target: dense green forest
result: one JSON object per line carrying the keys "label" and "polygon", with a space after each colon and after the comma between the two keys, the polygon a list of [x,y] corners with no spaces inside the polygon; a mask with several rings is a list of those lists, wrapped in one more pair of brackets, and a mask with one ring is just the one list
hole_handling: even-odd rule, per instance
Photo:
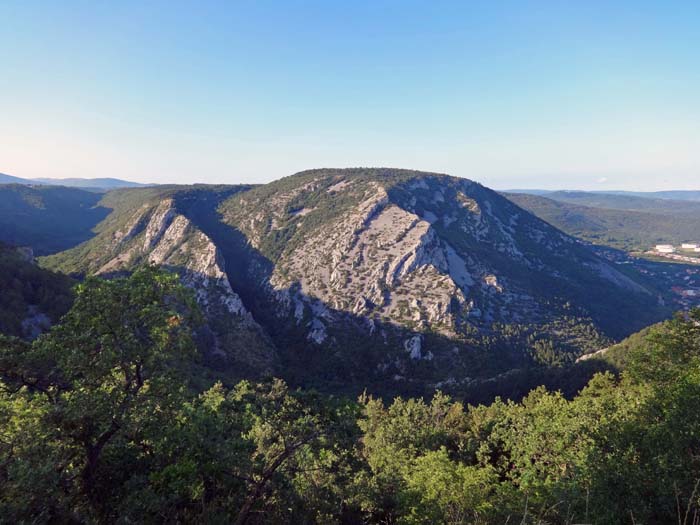
{"label": "dense green forest", "polygon": [[200,320],[194,300],[174,276],[146,267],[125,278],[108,281],[90,278],[78,286],[74,305],[57,326],[31,343],[4,336],[0,342],[0,521],[7,523],[358,523],[450,524],[699,523],[700,459],[700,310],[658,326],[626,346],[622,375],[599,374],[573,399],[538,387],[519,403],[497,400],[489,405],[467,406],[438,392],[430,399],[381,400],[365,395],[353,401],[290,388],[276,378],[258,383],[210,384],[197,372],[198,355],[190,333]]}

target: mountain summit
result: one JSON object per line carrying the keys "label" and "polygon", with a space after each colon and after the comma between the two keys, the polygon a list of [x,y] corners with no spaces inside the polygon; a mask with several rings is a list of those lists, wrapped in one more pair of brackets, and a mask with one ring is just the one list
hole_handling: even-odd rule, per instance
{"label": "mountain summit", "polygon": [[393,169],[323,169],[303,172],[231,197],[219,207],[224,223],[243,236],[248,249],[231,255],[243,263],[230,266],[229,275],[251,301],[252,313],[274,325],[284,349],[301,346],[322,348],[323,362],[344,349],[335,365],[364,373],[380,371],[397,380],[416,377],[416,365],[443,374],[440,381],[459,381],[446,370],[470,376],[495,354],[505,367],[515,365],[527,354],[545,359],[550,347],[575,354],[639,328],[662,315],[654,293],[603,260],[586,247],[489,189],[469,180],[439,174]]}

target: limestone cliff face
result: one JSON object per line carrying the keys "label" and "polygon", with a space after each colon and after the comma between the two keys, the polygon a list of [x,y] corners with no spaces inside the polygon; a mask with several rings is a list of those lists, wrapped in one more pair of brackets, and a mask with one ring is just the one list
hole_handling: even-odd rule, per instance
{"label": "limestone cliff face", "polygon": [[451,334],[455,330],[456,314],[468,314],[470,307],[464,294],[475,282],[466,267],[466,263],[449,244],[440,240],[428,221],[389,202],[384,189],[372,187],[356,212],[343,217],[330,228],[311,235],[299,248],[288,255],[284,262],[276,267],[270,282],[277,291],[291,288],[298,282],[303,295],[316,298],[333,310],[349,312],[357,316],[375,316],[425,328],[429,326]]}
{"label": "limestone cliff face", "polygon": [[112,241],[106,254],[108,260],[95,273],[99,275],[129,269],[138,261],[146,261],[151,264],[171,267],[180,273],[184,282],[194,290],[199,304],[206,309],[212,308],[217,304],[225,308],[230,314],[239,316],[247,322],[252,322],[252,318],[245,308],[240,298],[233,290],[223,268],[223,259],[219,250],[208,236],[194,226],[188,218],[177,213],[172,199],[165,199],[152,208],[145,206],[141,208],[124,229],[116,230],[112,235]]}
{"label": "limestone cliff face", "polygon": [[237,361],[263,374],[272,373],[275,358],[273,346],[245,307],[239,295],[235,293],[224,270],[225,264],[220,250],[209,237],[192,223],[190,219],[177,211],[173,198],[165,198],[159,201],[146,203],[131,211],[126,221],[117,227],[104,230],[91,244],[98,246],[92,250],[88,272],[98,275],[107,276],[129,271],[140,264],[146,263],[159,265],[179,273],[184,284],[192,289],[207,322],[199,331],[206,352],[209,357],[222,362]]}
{"label": "limestone cliff face", "polygon": [[331,345],[330,330],[349,318],[371,335],[379,324],[406,330],[405,346],[408,356],[420,356],[421,333],[432,333],[459,341],[474,333],[489,334],[495,324],[526,324],[535,327],[558,324],[568,317],[588,319],[595,316],[595,305],[588,304],[580,280],[594,281],[594,287],[646,296],[647,291],[572,239],[492,191],[472,181],[440,175],[396,170],[313,170],[234,197],[222,207],[225,221],[243,233],[251,247],[272,263],[270,273],[263,277],[279,316],[289,315],[305,329],[308,342]]}

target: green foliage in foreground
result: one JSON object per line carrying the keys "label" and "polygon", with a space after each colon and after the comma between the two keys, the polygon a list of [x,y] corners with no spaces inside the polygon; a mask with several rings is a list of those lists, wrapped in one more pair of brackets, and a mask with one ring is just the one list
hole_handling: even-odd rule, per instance
{"label": "green foliage in foreground", "polygon": [[0,521],[11,523],[327,523],[446,524],[697,523],[700,489],[700,311],[651,331],[642,347],[629,349],[624,376],[597,375],[573,401],[539,387],[520,403],[497,401],[488,406],[467,407],[439,393],[431,399],[395,399],[390,405],[365,395],[355,403],[288,389],[281,380],[213,386],[203,392],[194,392],[191,364],[197,358],[189,331],[197,316],[192,300],[173,277],[148,267],[127,278],[107,282],[92,278],[78,288],[76,303],[60,325],[30,344],[10,337],[0,340]]}

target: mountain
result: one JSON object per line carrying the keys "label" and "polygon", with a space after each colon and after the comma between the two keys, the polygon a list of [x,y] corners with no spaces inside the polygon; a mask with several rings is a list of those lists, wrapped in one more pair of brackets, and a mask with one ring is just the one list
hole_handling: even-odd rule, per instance
{"label": "mountain", "polygon": [[548,199],[591,207],[622,210],[650,212],[675,215],[684,214],[700,214],[700,203],[689,200],[680,200],[676,201],[667,199],[647,197],[627,194],[610,194],[575,191],[556,191],[543,195]]}
{"label": "mountain", "polygon": [[0,184],[30,184],[33,182],[28,179],[24,179],[0,173]]}
{"label": "mountain", "polygon": [[461,391],[514,381],[513,371],[524,367],[568,363],[669,314],[657,304],[656,291],[597,257],[590,249],[491,190],[469,180],[437,174],[395,169],[326,169],[303,172],[266,185],[252,187],[174,186],[109,191],[99,204],[113,211],[95,228],[96,236],[79,246],[41,260],[46,267],[70,273],[113,275],[149,261],[174,270],[195,290],[207,320],[209,359],[244,376],[255,371],[276,371],[293,383],[356,394],[357,384],[379,393],[425,393],[436,387]]}
{"label": "mountain", "polygon": [[[670,190],[668,191],[644,192],[620,191],[612,191],[600,192],[614,195],[626,195],[644,198],[673,200],[696,201],[700,201],[700,191],[688,190]],[[592,192],[595,193],[600,193],[598,192]]]}
{"label": "mountain", "polygon": [[108,277],[132,270],[141,264],[157,264],[179,273],[184,283],[194,290],[196,298],[207,320],[197,333],[200,345],[205,351],[208,365],[216,369],[227,369],[235,377],[267,375],[274,370],[276,358],[272,344],[244,306],[239,296],[234,292],[224,271],[224,262],[220,250],[212,241],[193,221],[192,215],[202,207],[207,213],[215,214],[216,205],[224,198],[248,187],[190,187],[163,186],[150,188],[116,190],[106,194],[100,204],[113,210],[108,217],[97,226],[94,238],[68,251],[45,258],[43,265],[68,273],[98,275]]}
{"label": "mountain", "polygon": [[394,381],[410,381],[417,377],[443,384],[493,372],[494,360],[499,373],[524,363],[523,355],[536,355],[535,359],[556,359],[548,349],[574,354],[603,343],[606,337],[618,338],[667,313],[657,306],[654,294],[600,259],[584,246],[489,189],[468,180],[409,170],[311,170],[232,196],[219,207],[225,223],[241,233],[248,251],[230,258],[238,263],[226,266],[243,299],[264,326],[272,326],[271,335],[289,354],[287,369],[293,369],[295,358],[304,357],[304,370],[335,368],[351,382],[354,376],[390,378]]}
{"label": "mountain", "polygon": [[38,178],[34,179],[29,179],[29,183],[36,184],[56,185],[89,189],[94,189],[107,190],[121,188],[131,188],[149,186],[145,184],[112,178],[95,178],[91,179],[81,178],[65,178],[61,179],[55,178]]}
{"label": "mountain", "polygon": [[530,189],[509,189],[502,192],[509,193],[526,194],[544,196],[555,199],[557,195],[585,194],[591,196],[602,195],[624,197],[634,197],[646,199],[661,200],[690,201],[700,202],[700,191],[688,190],[675,190],[648,192],[643,192],[612,190],[580,191],[582,190],[552,190]]}
{"label": "mountain", "polygon": [[36,186],[37,185],[62,186],[88,189],[104,191],[112,189],[122,188],[143,187],[150,185],[113,178],[31,178],[22,178],[0,173],[0,184],[19,184]]}
{"label": "mountain", "polygon": [[68,309],[72,302],[72,280],[66,276],[39,268],[34,262],[31,249],[13,247],[0,243],[0,315],[0,333],[25,338],[33,338],[57,321]]}
{"label": "mountain", "polygon": [[45,255],[70,248],[94,236],[92,229],[107,216],[110,210],[100,204],[101,196],[95,193],[75,188],[9,184],[0,186],[0,241],[14,245],[30,246],[37,255]]}
{"label": "mountain", "polygon": [[501,193],[510,194],[510,193],[521,194],[538,195],[543,196],[553,192],[553,190],[529,189],[508,189],[506,190],[502,190]]}
{"label": "mountain", "polygon": [[[529,194],[503,194],[511,201],[568,234],[595,244],[603,245],[628,251],[647,250],[656,244],[665,243],[679,244],[683,242],[696,239],[700,231],[700,203],[652,200],[635,197],[622,197],[623,201],[614,202],[606,196],[576,197],[564,200],[555,200],[550,193],[545,197]],[[652,203],[644,212],[634,208],[643,208],[638,201]],[[665,202],[665,207],[657,207],[656,202]],[[604,204],[597,208],[592,204]],[[613,204],[623,208],[614,209]]]}

